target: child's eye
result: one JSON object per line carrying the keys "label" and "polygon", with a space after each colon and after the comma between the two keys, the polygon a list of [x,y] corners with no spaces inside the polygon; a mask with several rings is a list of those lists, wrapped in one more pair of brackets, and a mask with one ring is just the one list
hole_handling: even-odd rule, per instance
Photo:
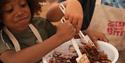
{"label": "child's eye", "polygon": [[8,10],[5,11],[9,13],[13,12],[13,9],[10,9]]}
{"label": "child's eye", "polygon": [[21,2],[20,5],[22,7],[26,7],[27,5],[27,3],[25,2]]}
{"label": "child's eye", "polygon": [[8,13],[9,13],[13,12],[13,8],[10,6],[8,7],[5,8],[7,9],[3,10]]}

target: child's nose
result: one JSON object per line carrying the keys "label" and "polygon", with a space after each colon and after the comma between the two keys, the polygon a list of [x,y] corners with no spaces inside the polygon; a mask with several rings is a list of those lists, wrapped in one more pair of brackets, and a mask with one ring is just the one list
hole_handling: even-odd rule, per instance
{"label": "child's nose", "polygon": [[15,11],[16,18],[17,17],[22,17],[24,15],[23,8],[21,8],[18,6],[16,6]]}
{"label": "child's nose", "polygon": [[24,14],[22,11],[18,10],[16,13],[16,17],[22,17]]}

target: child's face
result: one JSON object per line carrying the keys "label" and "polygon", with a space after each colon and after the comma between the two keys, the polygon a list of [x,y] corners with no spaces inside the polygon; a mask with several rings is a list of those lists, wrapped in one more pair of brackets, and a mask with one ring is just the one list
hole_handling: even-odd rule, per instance
{"label": "child's face", "polygon": [[10,0],[9,2],[4,5],[3,10],[4,11],[3,14],[3,21],[4,25],[8,27],[10,30],[21,31],[22,31],[28,27],[29,22],[31,18],[31,14],[28,4],[26,0]]}

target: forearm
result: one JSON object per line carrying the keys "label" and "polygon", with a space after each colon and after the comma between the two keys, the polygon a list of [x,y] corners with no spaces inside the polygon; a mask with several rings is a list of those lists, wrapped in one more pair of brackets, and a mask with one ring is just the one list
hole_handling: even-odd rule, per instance
{"label": "forearm", "polygon": [[42,57],[55,48],[61,44],[63,44],[61,43],[65,41],[59,39],[57,36],[58,35],[55,35],[46,40],[42,43],[37,44],[31,47],[26,48],[16,53],[12,52],[9,51],[2,54],[0,58],[2,58],[2,61],[4,61],[4,63],[34,63],[41,59]]}

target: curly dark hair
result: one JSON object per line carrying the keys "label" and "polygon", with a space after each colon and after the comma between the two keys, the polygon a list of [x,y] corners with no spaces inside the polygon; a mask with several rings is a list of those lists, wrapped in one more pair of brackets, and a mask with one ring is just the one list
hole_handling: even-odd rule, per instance
{"label": "curly dark hair", "polygon": [[[26,0],[28,4],[31,11],[32,16],[35,14],[33,13],[38,13],[36,12],[41,11],[41,4],[40,6],[39,2],[42,2],[46,0]],[[9,1],[11,0],[0,0],[0,31],[2,29],[4,25],[2,21],[3,17],[2,19],[3,11],[2,9],[5,4]]]}

